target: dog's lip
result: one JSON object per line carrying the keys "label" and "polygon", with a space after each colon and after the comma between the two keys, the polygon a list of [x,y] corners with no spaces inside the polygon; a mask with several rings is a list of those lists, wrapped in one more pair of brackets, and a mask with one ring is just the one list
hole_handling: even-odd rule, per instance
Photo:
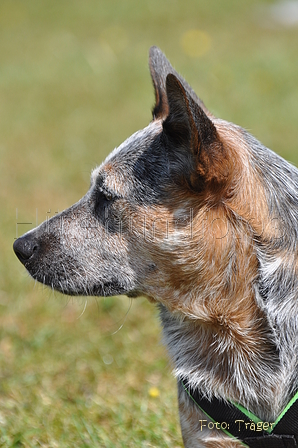
{"label": "dog's lip", "polygon": [[142,295],[143,294],[139,291],[137,290],[134,290],[130,291],[126,293],[127,297],[132,298],[136,298]]}

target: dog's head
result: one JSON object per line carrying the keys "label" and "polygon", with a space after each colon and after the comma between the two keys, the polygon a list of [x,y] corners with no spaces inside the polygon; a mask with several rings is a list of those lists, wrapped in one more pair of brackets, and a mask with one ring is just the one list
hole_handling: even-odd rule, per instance
{"label": "dog's head", "polygon": [[242,302],[240,316],[245,320],[245,313],[255,299],[255,284],[259,275],[260,262],[259,256],[265,243],[277,248],[282,232],[280,219],[272,221],[272,207],[266,192],[264,173],[268,172],[267,183],[270,183],[268,163],[270,157],[263,147],[239,127],[217,119],[209,112],[190,87],[175,71],[160,50],[154,47],[150,52],[150,66],[156,98],[152,122],[144,129],[135,133],[111,153],[103,163],[92,172],[90,190],[78,203],[16,240],[14,250],[33,278],[65,294],[105,296],[119,294],[134,296],[142,294],[165,305],[170,309],[196,315],[223,323],[225,310],[239,308],[238,302]]}

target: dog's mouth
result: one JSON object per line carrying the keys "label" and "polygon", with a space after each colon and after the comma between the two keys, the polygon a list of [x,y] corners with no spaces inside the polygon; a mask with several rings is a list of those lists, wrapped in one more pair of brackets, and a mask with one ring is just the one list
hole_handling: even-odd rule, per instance
{"label": "dog's mouth", "polygon": [[[71,296],[87,296],[106,297],[126,294],[126,288],[122,285],[116,282],[108,282],[91,286],[87,285],[72,285],[67,281],[60,280],[54,281],[49,277],[45,277],[42,283],[63,294]],[[37,277],[36,280],[40,281]]]}

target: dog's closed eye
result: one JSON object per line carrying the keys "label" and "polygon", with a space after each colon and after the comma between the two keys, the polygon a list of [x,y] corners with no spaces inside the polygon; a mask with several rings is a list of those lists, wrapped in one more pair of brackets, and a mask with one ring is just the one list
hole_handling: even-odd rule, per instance
{"label": "dog's closed eye", "polygon": [[102,193],[106,200],[109,201],[113,201],[111,200],[116,199],[116,196],[112,193],[108,191],[103,190]]}
{"label": "dog's closed eye", "polygon": [[96,195],[96,201],[97,205],[101,204],[104,202],[111,202],[116,199],[117,199],[117,196],[112,192],[103,188],[99,187],[97,190]]}

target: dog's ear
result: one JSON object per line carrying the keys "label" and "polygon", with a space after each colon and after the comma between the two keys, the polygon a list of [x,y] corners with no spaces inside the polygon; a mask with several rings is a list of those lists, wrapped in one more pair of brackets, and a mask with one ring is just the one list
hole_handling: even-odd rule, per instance
{"label": "dog's ear", "polygon": [[160,49],[156,47],[151,47],[149,53],[149,65],[152,79],[155,91],[155,96],[156,102],[155,106],[153,110],[153,118],[166,118],[169,111],[169,107],[167,98],[166,87],[166,79],[168,74],[174,74],[181,83],[191,98],[201,106],[205,112],[210,114],[207,109],[203,103],[198,97],[186,81],[176,72]]}
{"label": "dog's ear", "polygon": [[169,112],[167,117],[163,123],[163,131],[169,147],[169,155],[179,172],[179,163],[184,164],[184,168],[180,171],[188,172],[188,182],[194,190],[205,188],[207,185],[211,188],[220,189],[226,184],[231,172],[230,161],[227,156],[225,148],[220,139],[216,128],[213,122],[206,114],[200,105],[196,103],[186,90],[178,78],[174,74],[169,74],[166,79],[166,93]]}

